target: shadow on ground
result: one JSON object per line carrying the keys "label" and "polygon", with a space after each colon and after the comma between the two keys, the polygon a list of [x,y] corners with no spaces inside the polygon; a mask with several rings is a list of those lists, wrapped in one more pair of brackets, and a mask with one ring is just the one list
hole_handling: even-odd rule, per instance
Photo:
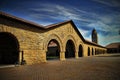
{"label": "shadow on ground", "polygon": [[102,55],[88,57],[84,57],[76,59],[75,58],[64,60],[66,61],[55,60],[51,60],[46,63],[42,64],[43,63],[31,65],[27,65],[16,67],[0,68],[0,80],[120,80],[120,54],[104,54]]}
{"label": "shadow on ground", "polygon": [[106,55],[94,56],[97,57],[120,57],[120,54],[116,55]]}

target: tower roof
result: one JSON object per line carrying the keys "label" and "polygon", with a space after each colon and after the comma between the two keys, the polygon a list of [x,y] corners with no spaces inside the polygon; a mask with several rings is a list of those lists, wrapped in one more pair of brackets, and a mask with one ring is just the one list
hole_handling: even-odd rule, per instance
{"label": "tower roof", "polygon": [[96,30],[95,27],[92,31],[92,33],[96,33]]}

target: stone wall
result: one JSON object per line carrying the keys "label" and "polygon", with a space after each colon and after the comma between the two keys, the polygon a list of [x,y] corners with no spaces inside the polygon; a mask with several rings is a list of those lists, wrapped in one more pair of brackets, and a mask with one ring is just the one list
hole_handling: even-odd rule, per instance
{"label": "stone wall", "polygon": [[27,25],[19,23],[19,22],[7,20],[8,19],[2,19],[2,24],[0,24],[0,32],[5,32],[13,34],[18,40],[20,48],[21,49],[19,50],[24,52],[24,59],[26,60],[27,64],[31,64],[40,62],[44,62],[46,61],[45,57],[45,53],[44,53],[45,51],[43,49],[43,42],[44,40],[43,31],[37,29],[32,27],[32,26]]}
{"label": "stone wall", "polygon": [[[60,46],[60,60],[65,60],[65,50],[66,44],[68,40],[72,40],[75,46],[75,58],[78,58],[79,45],[82,45],[83,49],[83,56],[88,56],[88,46],[90,49],[90,55],[92,55],[92,48],[94,53],[95,51],[95,49],[104,50],[104,51],[107,49],[96,46],[84,43],[81,38],[76,32],[76,30],[72,27],[74,27],[71,23],[67,23],[62,25],[58,25],[58,27],[57,28],[47,29],[45,30],[39,29],[29,24],[26,24],[18,21],[2,18],[0,18],[0,32],[5,32],[13,34],[18,40],[20,48],[20,53],[19,53],[21,57],[21,51],[25,52],[24,53],[24,60],[25,60],[27,64],[33,64],[42,62],[46,62],[46,56],[47,48],[49,41],[53,39],[57,40]],[[95,56],[95,53],[94,54]]]}

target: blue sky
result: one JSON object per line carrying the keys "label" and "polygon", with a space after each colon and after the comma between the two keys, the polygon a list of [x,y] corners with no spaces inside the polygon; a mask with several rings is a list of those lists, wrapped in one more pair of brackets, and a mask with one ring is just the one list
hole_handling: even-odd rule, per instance
{"label": "blue sky", "polygon": [[110,43],[116,42],[120,42],[120,33],[119,35],[120,29],[120,0],[0,0],[0,10],[8,13],[21,18],[31,21],[35,22],[42,25],[47,25],[65,21],[65,20],[69,20],[72,19],[80,32],[83,36],[86,39],[91,41],[91,32],[94,27],[97,30],[98,34],[98,36],[99,44],[104,46]]}

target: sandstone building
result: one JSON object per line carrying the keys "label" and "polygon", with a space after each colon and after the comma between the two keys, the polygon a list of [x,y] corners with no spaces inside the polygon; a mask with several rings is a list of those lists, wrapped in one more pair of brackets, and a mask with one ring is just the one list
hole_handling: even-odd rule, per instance
{"label": "sandstone building", "polygon": [[106,52],[106,48],[96,43],[85,40],[75,25],[72,20],[67,21],[51,25],[45,26],[39,25],[35,23],[31,22],[25,20],[11,15],[3,12],[0,12],[0,64],[13,64],[18,63],[20,64],[24,62],[27,64],[33,64],[42,62],[46,62],[50,56],[50,51],[49,53],[50,46],[56,46],[58,47],[54,50],[52,50],[57,52],[52,56],[58,56],[56,57],[60,60],[64,60],[68,58],[76,58],[90,56],[98,54],[102,54]]}
{"label": "sandstone building", "polygon": [[117,43],[112,43],[107,45],[106,47],[107,49],[107,53],[120,53],[120,42],[115,42]]}

